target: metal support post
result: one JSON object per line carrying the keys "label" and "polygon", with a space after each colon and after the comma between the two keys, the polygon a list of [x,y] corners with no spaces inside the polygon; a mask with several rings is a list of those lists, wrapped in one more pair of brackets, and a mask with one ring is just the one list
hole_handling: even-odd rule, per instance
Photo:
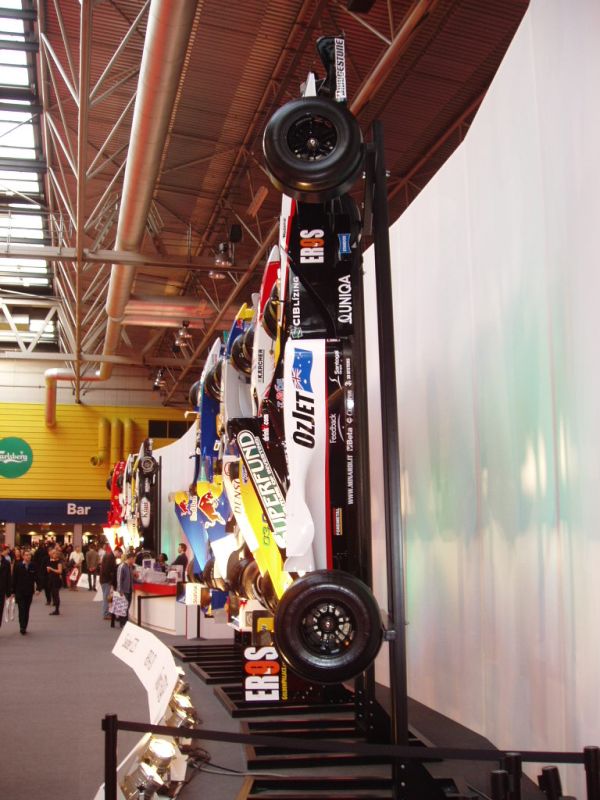
{"label": "metal support post", "polygon": [[509,778],[509,789],[508,800],[521,800],[522,756],[518,753],[513,752],[507,753],[502,762],[503,768],[507,771]]}
{"label": "metal support post", "polygon": [[105,733],[105,800],[117,800],[117,749],[118,727],[118,716],[113,714],[105,716],[102,722],[102,728]]}
{"label": "metal support post", "polygon": [[589,746],[584,748],[584,761],[586,776],[587,796],[587,800],[600,800],[600,748],[595,746]]}
{"label": "metal support post", "polygon": [[505,770],[501,769],[492,771],[491,776],[491,794],[492,800],[509,800],[509,773]]}
{"label": "metal support post", "polygon": [[[375,259],[375,270],[378,310],[378,334],[381,383],[381,398],[386,538],[388,595],[389,614],[394,633],[389,645],[391,684],[391,743],[405,745],[408,741],[407,681],[405,632],[404,559],[400,497],[400,467],[398,433],[395,357],[393,324],[394,316],[392,297],[391,264],[389,237],[389,230],[382,124],[377,120],[373,125],[375,155],[374,172],[373,221]],[[404,783],[399,761],[394,760],[394,791]],[[401,796],[406,796],[405,787]]]}

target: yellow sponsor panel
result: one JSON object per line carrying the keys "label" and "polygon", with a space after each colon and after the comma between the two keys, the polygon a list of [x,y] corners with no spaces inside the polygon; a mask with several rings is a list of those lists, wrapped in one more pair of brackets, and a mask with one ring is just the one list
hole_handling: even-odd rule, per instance
{"label": "yellow sponsor panel", "polygon": [[281,553],[276,543],[272,532],[264,516],[262,508],[252,483],[245,473],[241,459],[240,462],[240,476],[246,476],[240,478],[240,492],[245,514],[255,534],[258,544],[258,548],[252,552],[262,575],[269,573],[278,598],[280,598],[291,582],[289,574],[284,571]]}

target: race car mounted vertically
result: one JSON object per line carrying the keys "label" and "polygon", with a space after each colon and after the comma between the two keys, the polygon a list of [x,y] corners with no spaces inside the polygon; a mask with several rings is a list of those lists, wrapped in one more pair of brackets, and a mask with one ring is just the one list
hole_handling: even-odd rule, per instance
{"label": "race car mounted vertically", "polygon": [[[265,163],[274,185],[283,193],[278,252],[280,269],[276,283],[269,277],[270,301],[261,298],[255,328],[261,325],[261,338],[255,334],[250,375],[267,374],[270,384],[252,382],[255,417],[229,420],[228,439],[236,445],[283,558],[283,566],[290,578],[276,606],[274,631],[278,650],[294,671],[308,680],[330,684],[354,677],[370,665],[379,649],[383,635],[379,608],[368,586],[360,579],[362,554],[357,473],[359,460],[356,403],[354,294],[361,277],[361,220],[356,201],[347,193],[363,170],[364,148],[359,125],[346,106],[344,38],[321,38],[316,46],[327,73],[320,82],[310,73],[302,97],[275,111],[264,132]],[[272,339],[272,347],[267,354],[264,343],[264,330]],[[270,370],[264,371],[267,355]]]}

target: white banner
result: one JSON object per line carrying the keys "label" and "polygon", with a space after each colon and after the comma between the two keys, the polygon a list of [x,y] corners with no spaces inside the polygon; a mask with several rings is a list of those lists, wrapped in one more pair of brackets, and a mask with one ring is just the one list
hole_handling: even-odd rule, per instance
{"label": "white banner", "polygon": [[168,647],[164,644],[152,633],[128,621],[123,629],[114,647],[112,652],[132,669],[147,691],[148,695],[150,722],[155,725],[161,720],[165,713],[176,683],[178,675],[176,664]]}

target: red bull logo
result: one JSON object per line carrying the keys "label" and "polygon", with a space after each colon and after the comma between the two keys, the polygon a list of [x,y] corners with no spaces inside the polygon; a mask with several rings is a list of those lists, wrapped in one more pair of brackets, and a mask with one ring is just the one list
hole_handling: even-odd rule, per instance
{"label": "red bull logo", "polygon": [[187,515],[189,513],[189,509],[188,504],[186,499],[183,499],[176,504],[179,509],[183,515]]}
{"label": "red bull logo", "polygon": [[225,525],[225,521],[217,510],[218,503],[218,499],[215,499],[211,491],[209,491],[198,498],[198,506],[208,520],[209,523],[207,527],[211,527],[218,522]]}

